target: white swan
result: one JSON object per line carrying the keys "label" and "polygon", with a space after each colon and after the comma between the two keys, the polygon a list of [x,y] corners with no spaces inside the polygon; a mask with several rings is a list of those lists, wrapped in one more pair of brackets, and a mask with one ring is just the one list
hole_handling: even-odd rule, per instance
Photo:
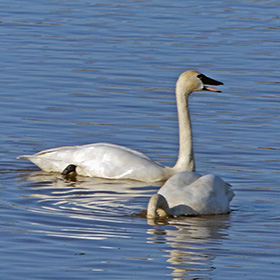
{"label": "white swan", "polygon": [[200,215],[219,214],[228,213],[230,210],[229,205],[234,195],[230,185],[224,182],[220,177],[210,174],[202,176],[195,172],[184,171],[176,174],[166,181],[166,182],[157,193],[152,196],[149,202],[147,212],[147,218],[152,219],[165,216]]}
{"label": "white swan", "polygon": [[167,167],[153,161],[148,157],[142,153],[122,146],[105,143],[97,143],[79,146],[68,146],[45,150],[33,155],[22,155],[18,157],[30,160],[44,171],[53,172],[68,172],[68,165],[76,166],[76,173],[85,176],[97,177],[111,179],[129,179],[146,182],[154,182],[166,180],[174,174],[186,170],[194,171],[195,167],[192,142],[192,136],[190,116],[188,109],[188,97],[194,91],[206,90],[219,92],[216,88],[205,86],[205,84],[216,85],[222,85],[223,83],[211,79],[196,71],[190,70],[181,74],[176,84],[176,95],[179,126],[179,154],[178,159],[174,167]]}

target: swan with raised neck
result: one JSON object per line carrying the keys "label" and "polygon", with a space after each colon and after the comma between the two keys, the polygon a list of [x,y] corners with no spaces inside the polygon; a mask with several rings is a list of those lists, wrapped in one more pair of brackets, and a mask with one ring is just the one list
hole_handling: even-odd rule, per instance
{"label": "swan with raised neck", "polygon": [[154,161],[142,153],[123,146],[106,143],[99,143],[77,146],[68,146],[45,150],[33,155],[24,155],[17,157],[28,159],[44,171],[51,172],[59,172],[65,174],[69,170],[68,166],[74,167],[75,171],[78,175],[111,179],[128,179],[146,182],[154,182],[166,180],[174,174],[181,171],[195,171],[195,165],[192,141],[192,133],[190,116],[188,106],[188,98],[191,92],[205,90],[219,92],[216,88],[210,87],[205,85],[222,85],[223,83],[211,79],[196,71],[190,70],[181,74],[176,84],[176,96],[178,113],[179,129],[179,152],[178,159],[174,167],[164,166]]}

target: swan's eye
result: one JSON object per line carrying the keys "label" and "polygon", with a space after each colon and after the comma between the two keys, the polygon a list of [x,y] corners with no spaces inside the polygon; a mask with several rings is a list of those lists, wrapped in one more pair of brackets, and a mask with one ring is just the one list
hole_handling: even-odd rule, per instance
{"label": "swan's eye", "polygon": [[197,78],[202,79],[204,75],[203,74],[199,74],[198,73]]}

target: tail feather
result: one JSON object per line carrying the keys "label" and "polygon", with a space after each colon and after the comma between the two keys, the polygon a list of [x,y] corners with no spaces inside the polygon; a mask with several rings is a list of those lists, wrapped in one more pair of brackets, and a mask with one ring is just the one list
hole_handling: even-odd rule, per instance
{"label": "tail feather", "polygon": [[21,155],[16,158],[21,159],[26,159],[30,161],[36,165],[41,169],[44,171],[51,172],[62,172],[68,164],[61,161],[55,160],[51,160],[34,155]]}
{"label": "tail feather", "polygon": [[29,159],[29,158],[33,156],[31,155],[20,155],[16,158],[19,159],[23,159],[21,158],[25,159]]}

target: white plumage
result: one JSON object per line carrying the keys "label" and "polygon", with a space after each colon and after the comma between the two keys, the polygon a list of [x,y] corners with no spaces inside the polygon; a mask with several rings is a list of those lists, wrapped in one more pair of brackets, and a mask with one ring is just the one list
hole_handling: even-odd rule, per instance
{"label": "white plumage", "polygon": [[79,146],[68,146],[51,149],[40,152],[34,155],[28,155],[20,156],[20,158],[26,158],[42,169],[49,172],[62,172],[69,164],[73,164],[77,166],[76,173],[83,176],[97,177],[111,179],[130,179],[140,181],[154,182],[159,181],[170,171],[170,168],[163,166],[153,161],[144,154],[126,147],[107,143],[96,143]]}
{"label": "white plumage", "polygon": [[181,172],[174,175],[161,187],[157,194],[153,195],[150,200],[148,205],[147,218],[153,218],[160,216],[169,215],[173,216],[190,215],[203,215],[228,213],[230,210],[229,206],[234,194],[230,185],[226,183],[219,177],[212,174],[203,175],[203,176],[195,172],[191,172],[185,171],[186,172]]}

